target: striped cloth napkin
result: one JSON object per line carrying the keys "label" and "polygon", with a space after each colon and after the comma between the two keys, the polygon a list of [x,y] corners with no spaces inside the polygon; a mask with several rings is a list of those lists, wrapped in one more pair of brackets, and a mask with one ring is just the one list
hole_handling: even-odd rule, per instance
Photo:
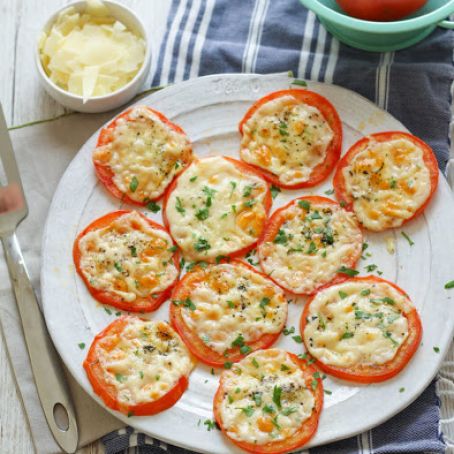
{"label": "striped cloth napkin", "polygon": [[[292,70],[296,77],[337,84],[356,91],[390,112],[414,133],[429,143],[436,152],[440,167],[444,171],[449,157],[449,126],[451,115],[451,101],[450,88],[454,78],[453,58],[454,36],[451,31],[437,30],[425,41],[406,50],[381,54],[359,51],[340,43],[325,31],[312,12],[307,11],[297,0],[172,0],[166,34],[161,47],[152,84],[160,86],[207,74],[240,72],[269,73]],[[329,445],[310,449],[311,454],[350,454],[363,453],[386,454],[409,453],[444,453],[445,447],[439,428],[439,402],[433,382],[412,405],[386,423],[361,435]],[[185,454],[190,451],[168,445],[127,428],[102,437],[107,454],[117,454],[134,445],[138,454]]]}

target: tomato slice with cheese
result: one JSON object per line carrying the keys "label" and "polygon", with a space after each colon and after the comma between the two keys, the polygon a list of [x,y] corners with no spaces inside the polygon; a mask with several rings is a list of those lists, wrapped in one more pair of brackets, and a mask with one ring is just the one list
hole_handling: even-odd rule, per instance
{"label": "tomato slice with cheese", "polygon": [[269,220],[258,245],[258,255],[262,269],[275,282],[287,291],[299,295],[313,294],[316,290],[330,282],[338,282],[346,279],[348,270],[354,267],[362,252],[363,235],[354,215],[344,209],[336,202],[328,198],[317,196],[308,196],[296,199],[275,211]]}
{"label": "tomato slice with cheese", "polygon": [[197,267],[186,275],[179,281],[172,294],[172,303],[170,307],[170,321],[190,350],[201,361],[215,367],[223,366],[227,362],[236,362],[252,351],[270,346],[276,341],[285,325],[288,305],[284,292],[265,275],[239,260],[234,260],[214,265],[210,265],[205,268]]}
{"label": "tomato slice with cheese", "polygon": [[316,361],[317,366],[327,373],[346,380],[365,383],[379,382],[390,379],[397,374],[407,365],[419,346],[422,336],[422,325],[417,311],[406,293],[395,284],[374,276],[354,278],[322,289],[306,304],[301,319],[301,334],[307,350]]}
{"label": "tomato slice with cheese", "polygon": [[117,117],[106,127],[101,130],[96,147],[93,154],[93,161],[97,175],[100,180],[111,194],[125,202],[143,206],[161,197],[170,183],[192,160],[192,147],[184,131],[177,125],[171,122],[161,113],[147,106],[135,106],[126,110]]}
{"label": "tomato slice with cheese", "polygon": [[369,230],[378,231],[398,227],[422,213],[431,199],[437,187],[439,171],[436,158],[430,146],[418,138],[408,133],[395,131],[373,134],[362,139],[355,143],[342,158],[337,168],[333,182],[337,199],[348,209],[355,212],[360,223]]}
{"label": "tomato slice with cheese", "polygon": [[242,159],[260,170],[268,181],[277,186],[289,189],[295,189],[313,186],[324,180],[333,169],[340,156],[342,143],[342,124],[336,109],[326,98],[312,91],[300,89],[291,89],[274,92],[256,101],[240,122],[239,129],[242,136],[240,154]]}
{"label": "tomato slice with cheese", "polygon": [[122,210],[110,213],[94,221],[79,234],[74,243],[73,256],[76,269],[94,298],[104,304],[110,305],[126,311],[137,312],[156,310],[168,297],[179,275],[179,256],[177,249],[165,228],[138,212]]}
{"label": "tomato slice with cheese", "polygon": [[214,416],[223,433],[236,445],[250,453],[273,454],[288,452],[299,448],[308,442],[316,432],[323,403],[323,387],[320,375],[315,368],[291,353],[278,349],[268,349],[252,353],[228,370],[222,372],[219,386],[214,399]]}
{"label": "tomato slice with cheese", "polygon": [[263,230],[271,204],[271,195],[268,184],[254,168],[233,158],[217,156],[201,159],[194,162],[171,184],[164,200],[163,213],[164,222],[186,258],[197,261],[214,261],[216,257],[226,256],[230,257],[239,256],[254,248]]}
{"label": "tomato slice with cheese", "polygon": [[124,316],[117,319],[109,325],[94,338],[83,365],[94,391],[103,401],[110,408],[131,416],[142,416],[155,414],[171,407],[178,401],[188,386],[188,378],[195,364],[188,351],[176,332],[166,322],[146,320],[133,316]]}

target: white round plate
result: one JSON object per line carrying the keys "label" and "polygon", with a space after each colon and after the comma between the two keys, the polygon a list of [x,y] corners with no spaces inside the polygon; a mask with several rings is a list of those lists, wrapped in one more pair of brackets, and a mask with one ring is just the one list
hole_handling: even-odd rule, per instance
{"label": "white round plate", "polygon": [[[380,271],[383,277],[396,283],[408,292],[420,313],[424,329],[423,342],[409,365],[396,378],[380,384],[359,386],[331,378],[325,379],[324,386],[333,393],[326,396],[318,432],[308,446],[320,445],[351,436],[378,425],[409,405],[428,385],[436,373],[452,339],[454,320],[454,290],[444,290],[444,284],[454,278],[451,264],[454,247],[454,207],[451,191],[443,176],[435,197],[423,215],[400,229],[379,234],[367,233],[368,255],[358,265],[361,274],[375,274]],[[101,401],[93,392],[81,365],[94,335],[115,319],[119,312],[98,303],[92,298],[74,269],[72,257],[73,242],[78,232],[96,218],[123,205],[111,197],[98,181],[94,172],[91,157],[98,135],[97,131],[81,149],[64,174],[53,199],[44,234],[41,282],[45,316],[47,325],[56,347],[68,368],[84,389],[102,405]],[[252,102],[270,92],[291,87],[288,75],[243,75],[209,75],[172,86],[139,101],[157,109],[184,128],[194,145],[195,153],[200,157],[217,154],[238,157],[239,142],[238,123]],[[191,375],[189,388],[174,407],[158,415],[147,417],[127,417],[114,411],[115,416],[139,430],[173,444],[200,452],[225,454],[240,452],[217,430],[208,431],[204,421],[212,418],[212,399],[217,387],[220,369],[210,373],[210,368],[199,364]],[[404,126],[389,114],[359,95],[337,86],[308,82],[308,88],[327,97],[337,109],[343,122],[344,133],[343,152],[363,135],[386,130],[406,130]],[[323,195],[332,188],[332,174],[323,184],[309,190],[284,191],[274,200],[273,210],[298,196],[312,194]],[[287,327],[295,326],[297,335],[304,297],[290,303]],[[302,353],[303,346],[283,334],[276,345],[296,353]],[[168,319],[168,301],[150,317]],[[396,246],[395,254],[388,253],[384,242],[389,236],[394,238]],[[161,213],[146,212],[148,216],[162,224]],[[366,266],[372,264],[379,266],[374,273],[367,273]],[[412,246],[400,232],[404,232],[414,241]],[[83,351],[78,346],[82,341],[88,346]]]}

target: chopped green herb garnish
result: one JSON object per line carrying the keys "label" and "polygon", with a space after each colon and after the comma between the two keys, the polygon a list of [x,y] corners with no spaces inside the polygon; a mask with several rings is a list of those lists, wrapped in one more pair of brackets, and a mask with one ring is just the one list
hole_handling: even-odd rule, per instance
{"label": "chopped green herb garnish", "polygon": [[440,348],[436,346],[433,347],[434,352],[439,353],[440,352]]}
{"label": "chopped green herb garnish", "polygon": [[348,339],[354,337],[354,333],[350,332],[344,332],[341,337],[340,339],[342,340],[344,339]]}
{"label": "chopped green herb garnish", "polygon": [[350,277],[353,277],[359,274],[360,273],[356,270],[343,266],[342,266],[336,271],[339,273],[347,275]]}
{"label": "chopped green herb garnish", "polygon": [[242,196],[245,197],[249,197],[251,194],[254,186],[248,185],[244,188]]}
{"label": "chopped green herb garnish", "polygon": [[251,405],[245,407],[239,408],[247,417],[253,416],[251,415],[254,413],[254,409]]}
{"label": "chopped green herb garnish", "polygon": [[109,315],[112,315],[112,311],[108,308],[104,307],[105,312]]}
{"label": "chopped green herb garnish", "polygon": [[137,257],[137,251],[136,247],[132,245],[133,246],[129,246],[129,247],[132,257]]}
{"label": "chopped green herb garnish", "polygon": [[377,265],[373,264],[369,265],[368,264],[365,268],[367,272],[371,272],[375,271],[378,267]]}
{"label": "chopped green herb garnish", "polygon": [[253,399],[255,403],[258,407],[260,407],[262,403],[262,394],[259,392],[254,392],[253,395]]}
{"label": "chopped green herb garnish", "polygon": [[123,383],[127,380],[127,377],[123,376],[122,374],[116,373],[115,376],[115,378],[118,382]]}
{"label": "chopped green herb garnish", "polygon": [[240,347],[240,350],[241,354],[245,355],[251,352],[251,347],[247,345],[244,345]]}
{"label": "chopped green herb garnish", "polygon": [[403,231],[401,231],[401,235],[406,239],[410,246],[413,246],[415,244],[411,238],[410,238],[408,234],[407,234]]}
{"label": "chopped green herb garnish", "polygon": [[201,237],[199,237],[197,241],[194,245],[195,250],[199,252],[208,250],[212,247],[211,246],[207,240]]}
{"label": "chopped green herb garnish", "polygon": [[293,334],[295,331],[295,327],[291,326],[293,327],[287,328],[286,326],[283,330],[283,334],[286,336],[290,334]]}
{"label": "chopped green herb garnish", "polygon": [[271,195],[274,200],[281,191],[281,189],[279,187],[272,185],[270,189]]}
{"label": "chopped green herb garnish", "polygon": [[176,197],[176,202],[175,207],[176,209],[179,213],[184,214],[185,212],[185,208],[183,207],[181,199],[178,197]]}
{"label": "chopped green herb garnish", "polygon": [[84,349],[86,344],[82,342],[78,344],[78,347],[82,350]]}
{"label": "chopped green herb garnish", "polygon": [[266,413],[271,414],[275,412],[275,410],[273,406],[269,405],[265,405],[262,409],[263,412]]}
{"label": "chopped green herb garnish", "polygon": [[252,362],[253,365],[257,368],[259,368],[259,364],[256,359],[257,358],[253,358],[251,362]]}
{"label": "chopped green herb garnish", "polygon": [[328,395],[332,395],[332,391],[325,389],[324,388],[324,393]]}
{"label": "chopped green herb garnish", "polygon": [[286,408],[281,411],[284,416],[289,416],[291,414],[296,412],[298,410],[294,407],[289,407],[287,408]]}
{"label": "chopped green herb garnish", "polygon": [[119,273],[123,272],[123,269],[120,263],[119,262],[115,262],[114,265],[115,269],[119,272],[121,272]]}
{"label": "chopped green herb garnish", "polygon": [[146,204],[147,208],[147,209],[155,213],[159,212],[161,208],[158,204],[152,201]]}
{"label": "chopped green herb garnish", "polygon": [[191,182],[195,182],[197,180],[198,176],[194,176],[192,177],[191,177],[189,181]]}
{"label": "chopped green herb garnish", "polygon": [[334,193],[334,189],[330,189],[324,192],[326,195],[332,195]]}
{"label": "chopped green herb garnish", "polygon": [[312,240],[309,245],[308,250],[307,249],[306,254],[311,255],[317,252],[317,248],[314,242]]}
{"label": "chopped green herb garnish", "polygon": [[371,291],[370,289],[363,289],[360,293],[361,296],[366,296],[370,295]]}
{"label": "chopped green herb garnish", "polygon": [[204,421],[204,425],[206,426],[207,431],[211,431],[212,430],[217,429],[217,425],[215,421],[209,420],[208,419]]}
{"label": "chopped green herb garnish", "polygon": [[282,388],[279,386],[274,386],[273,391],[273,395],[272,399],[273,401],[276,405],[279,410],[281,407],[281,400]]}
{"label": "chopped green herb garnish", "polygon": [[226,362],[224,362],[224,368],[227,369],[231,369],[231,368],[233,365],[233,363],[228,361]]}
{"label": "chopped green herb garnish", "polygon": [[340,291],[338,293],[341,299],[344,299],[348,297],[348,294],[346,292]]}
{"label": "chopped green herb garnish", "polygon": [[208,208],[202,208],[197,211],[195,216],[196,216],[197,219],[202,220],[202,221],[207,219],[209,216],[209,212]]}
{"label": "chopped green herb garnish", "polygon": [[227,301],[227,303],[230,309],[231,308],[235,308],[235,304],[231,301],[229,301],[231,300]]}
{"label": "chopped green herb garnish", "polygon": [[191,310],[192,311],[196,310],[196,306],[189,297],[184,300],[175,300],[174,299],[173,304],[177,306],[182,306],[187,308]]}
{"label": "chopped green herb garnish", "polygon": [[277,234],[273,241],[276,244],[281,244],[286,245],[288,242],[288,237],[285,231],[280,229]]}
{"label": "chopped green herb garnish", "polygon": [[444,288],[446,289],[450,289],[454,288],[454,280],[452,280],[445,284]]}
{"label": "chopped green herb garnish", "polygon": [[234,181],[230,181],[230,184],[232,188],[230,194],[229,198],[230,197],[232,196],[235,189],[237,185],[238,184]]}
{"label": "chopped green herb garnish", "polygon": [[293,82],[291,82],[292,85],[296,85],[300,86],[307,87],[307,82],[303,80],[299,79],[294,79]]}
{"label": "chopped green herb garnish", "polygon": [[171,246],[169,249],[168,247],[168,251],[172,253],[176,252],[178,248],[176,247],[178,246],[175,245]]}
{"label": "chopped green herb garnish", "polygon": [[144,378],[144,374],[143,371],[139,371],[139,376],[142,380]]}
{"label": "chopped green herb garnish", "polygon": [[130,411],[129,411],[127,415],[128,418],[134,416],[134,412]]}
{"label": "chopped green herb garnish", "polygon": [[298,206],[309,212],[310,208],[310,202],[309,202],[306,200],[299,200],[298,202]]}
{"label": "chopped green herb garnish", "polygon": [[292,338],[296,343],[300,344],[302,343],[302,339],[300,335],[295,335],[297,336],[292,336]]}
{"label": "chopped green herb garnish", "polygon": [[286,365],[284,364],[281,364],[280,370],[283,371],[287,371],[291,369]]}
{"label": "chopped green herb garnish", "polygon": [[318,381],[314,379],[314,380],[311,381],[311,388],[315,391],[318,385]]}
{"label": "chopped green herb garnish", "polygon": [[399,390],[400,393],[404,392],[405,390],[404,386],[403,388],[402,386]]}
{"label": "chopped green herb garnish", "polygon": [[372,303],[383,303],[391,305],[395,305],[395,301],[392,298],[388,297],[385,297],[381,298],[371,298],[370,301]]}
{"label": "chopped green herb garnish", "polygon": [[137,176],[133,176],[133,178],[131,180],[129,187],[130,191],[134,193],[137,189],[139,183],[137,178],[135,177]]}

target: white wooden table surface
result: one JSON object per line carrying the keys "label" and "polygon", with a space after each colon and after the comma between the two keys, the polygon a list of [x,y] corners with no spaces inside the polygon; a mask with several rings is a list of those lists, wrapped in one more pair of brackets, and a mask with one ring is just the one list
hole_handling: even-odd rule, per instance
{"label": "white wooden table surface", "polygon": [[[51,13],[62,5],[67,4],[69,0],[0,0],[0,38],[2,59],[0,67],[0,99],[9,126],[22,124],[37,120],[54,117],[64,112],[63,108],[52,100],[39,85],[33,61],[33,48],[39,28]],[[14,378],[8,362],[6,349],[3,336],[0,340],[0,454],[30,454],[34,452],[25,414],[21,405],[21,401],[15,387]],[[441,428],[450,439],[454,439],[454,403],[454,351],[452,347],[442,372],[443,378],[439,385],[441,393],[443,423]],[[157,44],[162,36],[166,21],[170,0],[117,0],[140,12],[146,23],[151,24],[151,31]],[[98,442],[80,450],[79,454],[103,453],[102,445]],[[452,445],[447,452],[453,453]]]}

